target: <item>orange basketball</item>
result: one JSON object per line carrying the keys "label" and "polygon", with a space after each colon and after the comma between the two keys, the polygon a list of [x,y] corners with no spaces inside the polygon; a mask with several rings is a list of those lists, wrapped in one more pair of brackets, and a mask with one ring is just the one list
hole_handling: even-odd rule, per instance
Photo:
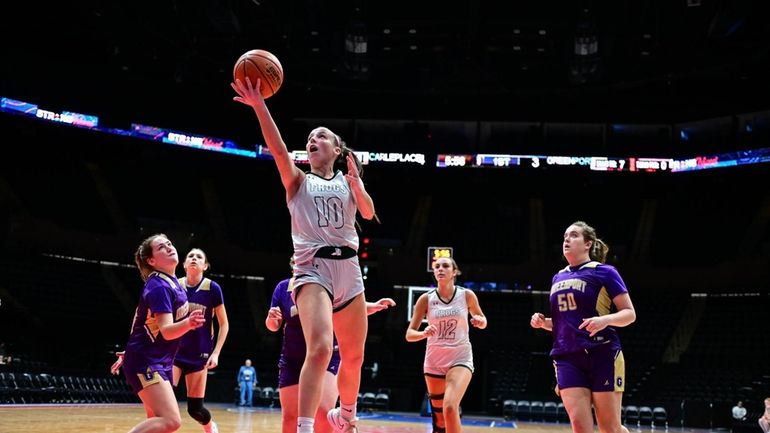
{"label": "orange basketball", "polygon": [[257,79],[261,80],[260,90],[263,97],[268,98],[276,93],[282,84],[284,75],[282,67],[277,57],[271,53],[264,50],[256,49],[248,51],[241,55],[235,64],[233,72],[234,80],[237,79],[246,84],[245,78],[249,76],[252,86],[256,85]]}

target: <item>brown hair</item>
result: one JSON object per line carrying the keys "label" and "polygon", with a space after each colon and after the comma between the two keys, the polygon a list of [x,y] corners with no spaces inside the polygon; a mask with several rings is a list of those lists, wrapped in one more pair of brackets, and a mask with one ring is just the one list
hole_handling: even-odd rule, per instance
{"label": "brown hair", "polygon": [[201,273],[204,273],[209,272],[211,268],[211,264],[208,258],[208,256],[206,252],[200,248],[198,248],[194,247],[189,250],[185,256],[184,262],[185,260],[186,262],[187,255],[189,255],[193,250],[197,250],[199,251],[203,254],[204,258],[204,265],[206,265],[206,269]]}
{"label": "brown hair", "polygon": [[[445,258],[449,260],[452,265],[454,271],[455,270],[456,271],[455,278],[460,275],[462,274],[462,272],[459,267],[457,263],[453,257],[439,257],[441,258]],[[437,258],[433,263],[438,260]]]}
{"label": "brown hair", "polygon": [[583,221],[575,221],[572,225],[582,228],[582,233],[584,240],[593,242],[589,252],[589,256],[592,260],[602,262],[600,263],[605,263],[609,248],[607,244],[597,237],[596,230],[585,222]]}
{"label": "brown hair", "polygon": [[350,154],[353,158],[358,171],[359,177],[363,178],[363,164],[356,155],[353,149],[349,148],[346,143],[342,140],[340,136],[335,133],[333,133],[338,146],[342,150],[335,160],[333,166],[333,170],[339,170],[343,172],[343,174],[347,174],[347,155]]}
{"label": "brown hair", "polygon": [[158,233],[144,239],[138,247],[134,255],[134,260],[137,266],[143,281],[146,281],[150,273],[156,270],[146,262],[153,256],[152,245],[152,241],[158,237],[168,238],[164,233]]}

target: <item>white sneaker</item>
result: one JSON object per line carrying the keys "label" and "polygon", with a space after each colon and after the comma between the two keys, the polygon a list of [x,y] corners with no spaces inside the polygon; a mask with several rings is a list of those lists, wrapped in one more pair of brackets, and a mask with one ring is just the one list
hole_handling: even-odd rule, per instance
{"label": "white sneaker", "polygon": [[212,421],[211,420],[209,428],[207,431],[205,427],[204,428],[204,432],[207,433],[219,433],[218,427],[216,423]]}
{"label": "white sneaker", "polygon": [[359,433],[356,425],[358,418],[348,419],[341,415],[340,408],[335,408],[328,411],[327,415],[327,419],[332,427],[336,433]]}

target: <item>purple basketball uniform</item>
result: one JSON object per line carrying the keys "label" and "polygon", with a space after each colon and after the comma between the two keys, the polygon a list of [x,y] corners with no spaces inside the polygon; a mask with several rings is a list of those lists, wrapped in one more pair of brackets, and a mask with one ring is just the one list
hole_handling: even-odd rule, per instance
{"label": "purple basketball uniform", "polygon": [[575,387],[584,387],[596,392],[607,391],[622,391],[624,386],[624,361],[619,337],[615,328],[610,325],[590,338],[588,330],[578,328],[585,318],[609,314],[613,307],[613,299],[617,296],[628,292],[625,284],[617,271],[613,266],[592,261],[576,267],[566,267],[553,277],[550,295],[551,312],[553,323],[553,346],[551,353],[556,371],[557,382],[560,389]]}
{"label": "purple basketball uniform", "polygon": [[[285,279],[278,283],[272,296],[271,307],[280,307],[283,319],[283,338],[281,354],[278,365],[279,369],[279,388],[298,384],[299,376],[306,354],[306,346],[298,312],[291,295],[290,279]],[[327,370],[336,375],[340,364],[340,358],[336,336],[333,340],[334,349]]]}
{"label": "purple basketball uniform", "polygon": [[180,343],[180,339],[166,340],[161,333],[155,316],[160,313],[172,313],[174,323],[185,319],[189,314],[189,307],[186,293],[181,287],[176,277],[160,272],[153,272],[147,279],[133,319],[130,336],[125,348],[125,352],[123,368],[127,381],[132,388],[137,393],[146,387],[164,380],[170,381],[173,360]]}
{"label": "purple basketball uniform", "polygon": [[174,365],[182,369],[183,374],[192,373],[203,369],[214,347],[215,340],[213,318],[213,310],[224,303],[222,290],[218,283],[207,278],[203,278],[196,286],[191,287],[187,286],[186,277],[179,280],[181,286],[186,290],[190,311],[203,310],[205,322],[202,327],[189,331],[181,337],[180,347],[174,360]]}

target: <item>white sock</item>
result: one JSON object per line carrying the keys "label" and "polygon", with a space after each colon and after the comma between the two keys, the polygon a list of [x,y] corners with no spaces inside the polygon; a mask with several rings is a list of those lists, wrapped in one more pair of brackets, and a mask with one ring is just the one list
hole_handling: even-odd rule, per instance
{"label": "white sock", "polygon": [[297,433],[313,433],[314,422],[314,418],[310,417],[297,417]]}
{"label": "white sock", "polygon": [[340,407],[342,416],[347,419],[350,420],[354,419],[356,416],[356,403],[348,404],[342,403],[341,401]]}

